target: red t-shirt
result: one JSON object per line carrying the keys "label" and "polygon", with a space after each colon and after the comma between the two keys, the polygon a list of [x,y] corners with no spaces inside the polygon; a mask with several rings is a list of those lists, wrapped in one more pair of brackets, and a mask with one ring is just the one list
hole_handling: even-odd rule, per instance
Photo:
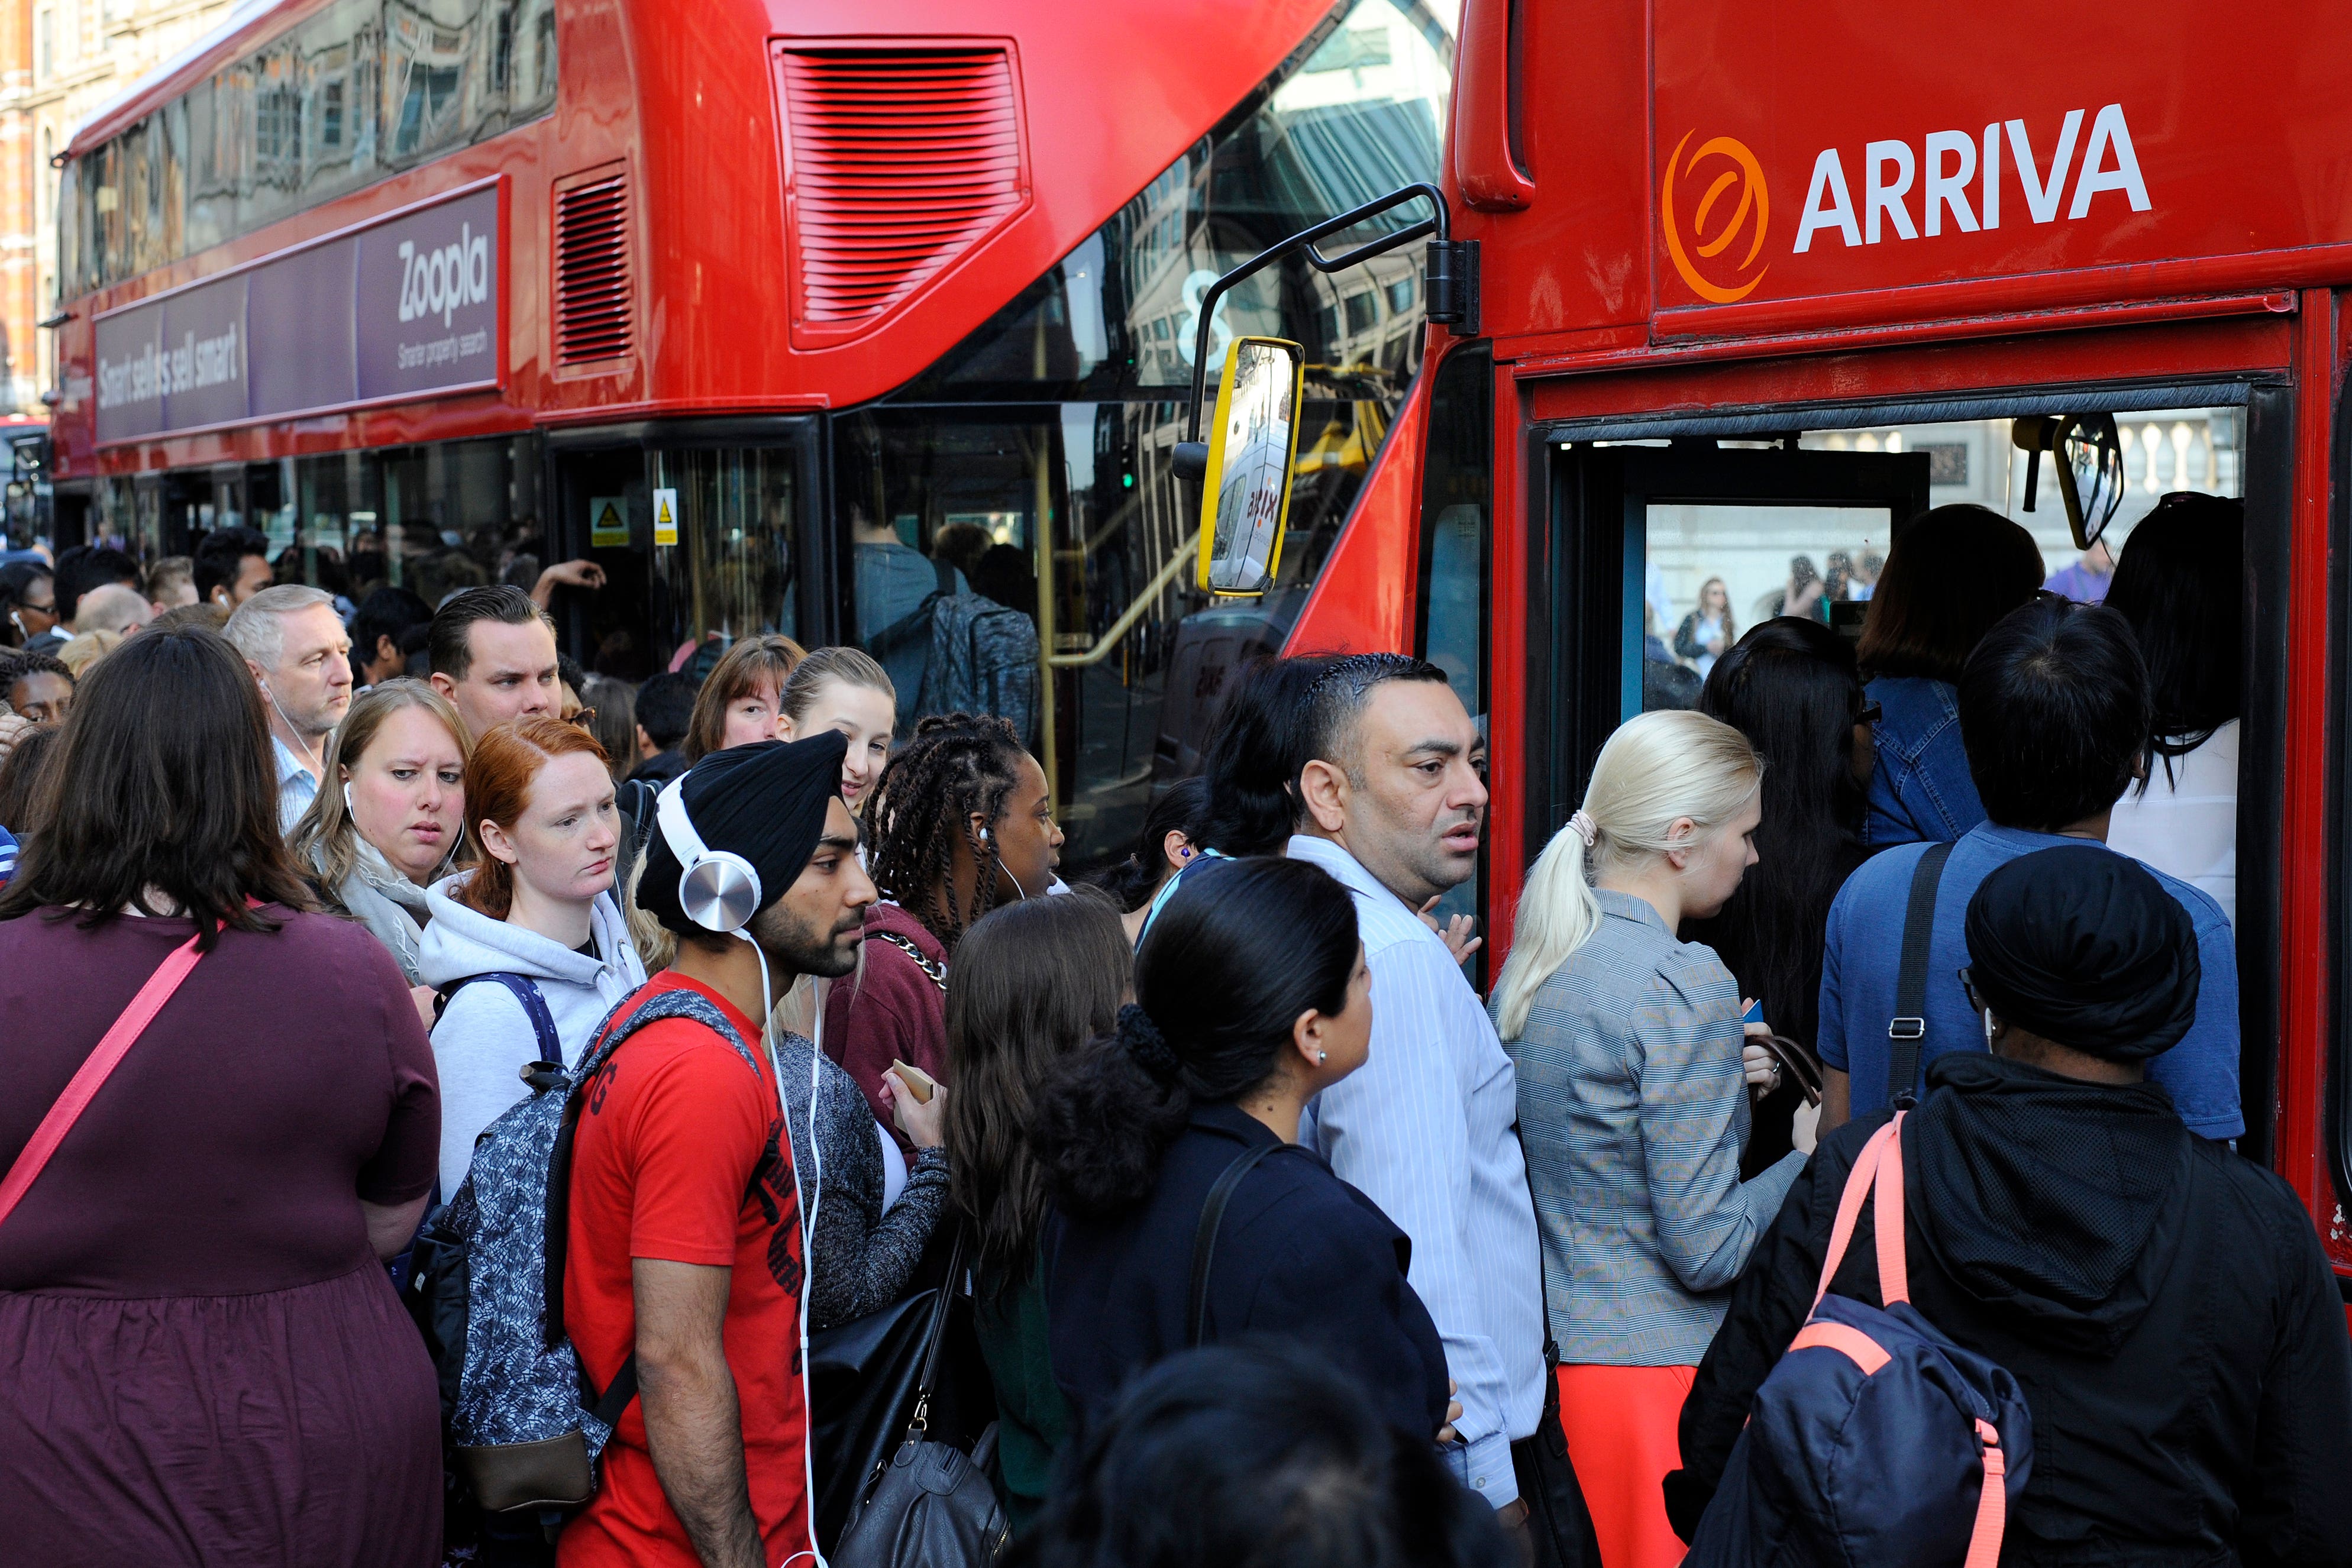
{"label": "red t-shirt", "polygon": [[[808,1435],[800,1364],[800,1313],[803,1268],[798,1201],[772,1062],[761,1059],[756,1076],[730,1041],[688,1019],[653,1022],[624,1042],[591,1082],[576,1136],[564,1300],[567,1329],[590,1375],[602,1387],[615,1375],[634,1343],[633,1259],[732,1268],[722,1343],[738,1393],[751,1500],[771,1568],[811,1550],[804,1451]],[[560,1568],[695,1568],[699,1560],[661,1488],[649,1452],[641,1399],[631,1402],[604,1455],[597,1494],[560,1537]],[[641,1001],[664,991],[693,989],[716,1004],[761,1058],[757,1026],[708,988],[665,971],[639,993]]]}

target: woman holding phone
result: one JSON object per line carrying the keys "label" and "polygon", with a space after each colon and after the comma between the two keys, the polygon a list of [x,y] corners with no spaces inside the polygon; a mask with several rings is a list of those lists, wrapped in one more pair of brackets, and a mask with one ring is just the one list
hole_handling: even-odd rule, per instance
{"label": "woman holding phone", "polygon": [[1490,1011],[1517,1072],[1519,1120],[1538,1224],[1565,1435],[1608,1568],[1671,1568],[1685,1553],[1665,1516],[1661,1480],[1678,1462],[1676,1418],[1738,1276],[1807,1157],[1793,1150],[1750,1181],[1738,1175],[1752,1113],[1744,1039],[1768,1024],[1743,1021],[1744,1002],[1730,974],[1709,948],[1677,939],[1681,921],[1718,914],[1755,860],[1763,767],[1739,730],[1694,711],[1658,711],[1626,721],[1601,749],[1581,807],[1546,848],[1530,873]]}

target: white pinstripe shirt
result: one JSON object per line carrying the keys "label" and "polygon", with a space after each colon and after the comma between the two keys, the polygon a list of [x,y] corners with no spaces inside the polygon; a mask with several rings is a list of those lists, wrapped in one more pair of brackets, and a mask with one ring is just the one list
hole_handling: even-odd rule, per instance
{"label": "white pinstripe shirt", "polygon": [[1451,1455],[1458,1475],[1495,1508],[1518,1497],[1508,1444],[1535,1431],[1544,1399],[1543,1322],[1538,1240],[1521,1148],[1514,1134],[1517,1095],[1514,1070],[1485,1011],[1442,939],[1336,841],[1300,834],[1289,840],[1287,854],[1322,867],[1353,892],[1370,977],[1373,1018],[1370,1061],[1320,1094],[1301,1118],[1301,1142],[1323,1154],[1339,1176],[1372,1198],[1412,1240],[1409,1280],[1438,1326],[1465,1412],[1455,1425],[1466,1445]]}

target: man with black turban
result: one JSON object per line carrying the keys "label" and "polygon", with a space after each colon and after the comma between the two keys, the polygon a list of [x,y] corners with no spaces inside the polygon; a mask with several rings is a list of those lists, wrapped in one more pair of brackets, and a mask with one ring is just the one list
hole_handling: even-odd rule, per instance
{"label": "man with black turban", "polygon": [[[852,969],[874,886],[857,862],[856,824],[838,795],[845,737],[830,731],[797,743],[764,743],[714,752],[663,791],[636,897],[679,940],[675,963],[620,1006],[622,1015],[666,994],[703,1009],[703,1017],[660,1018],[623,1039],[582,1092],[570,1190],[562,1323],[596,1387],[609,1387],[634,1353],[639,1396],[616,1422],[593,1501],[564,1530],[559,1558],[563,1564],[749,1568],[812,1553],[814,1544],[805,1466],[808,1424],[800,1370],[808,1279],[799,1199],[773,1055],[761,1028],[772,1005],[801,973],[840,977]],[[872,1145],[871,1123],[853,1085],[847,1091]],[[793,1086],[808,1099],[805,1069]]]}
{"label": "man with black turban", "polygon": [[[2189,1032],[2200,978],[2194,922],[2138,862],[2086,843],[2027,853],[1986,875],[1966,908],[1966,987],[1990,1052],[1948,1051],[1929,1066],[1927,1096],[1902,1124],[1910,1301],[1937,1329],[2018,1376],[2032,1413],[2032,1470],[2003,1539],[2003,1563],[2347,1563],[2352,1555],[2352,1342],[2309,1216],[2282,1179],[2224,1145],[2191,1134],[2146,1065]],[[1750,1262],[1685,1406],[1679,1428],[1684,1468],[1666,1479],[1669,1516],[1687,1541],[1716,1489],[1757,1391],[1811,1311],[1841,1193],[1864,1142],[1889,1119],[1883,1110],[1826,1135]],[[1879,1306],[1872,1205],[1866,1207],[1831,1290]]]}

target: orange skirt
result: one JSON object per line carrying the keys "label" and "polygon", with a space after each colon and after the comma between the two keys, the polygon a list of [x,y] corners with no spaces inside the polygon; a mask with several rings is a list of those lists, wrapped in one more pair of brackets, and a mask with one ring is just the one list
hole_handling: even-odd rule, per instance
{"label": "orange skirt", "polygon": [[1675,1568],[1687,1551],[1668,1522],[1662,1492],[1663,1477],[1681,1465],[1676,1423],[1697,1369],[1686,1366],[1561,1365],[1558,1370],[1562,1423],[1571,1459],[1598,1536],[1603,1568]]}

